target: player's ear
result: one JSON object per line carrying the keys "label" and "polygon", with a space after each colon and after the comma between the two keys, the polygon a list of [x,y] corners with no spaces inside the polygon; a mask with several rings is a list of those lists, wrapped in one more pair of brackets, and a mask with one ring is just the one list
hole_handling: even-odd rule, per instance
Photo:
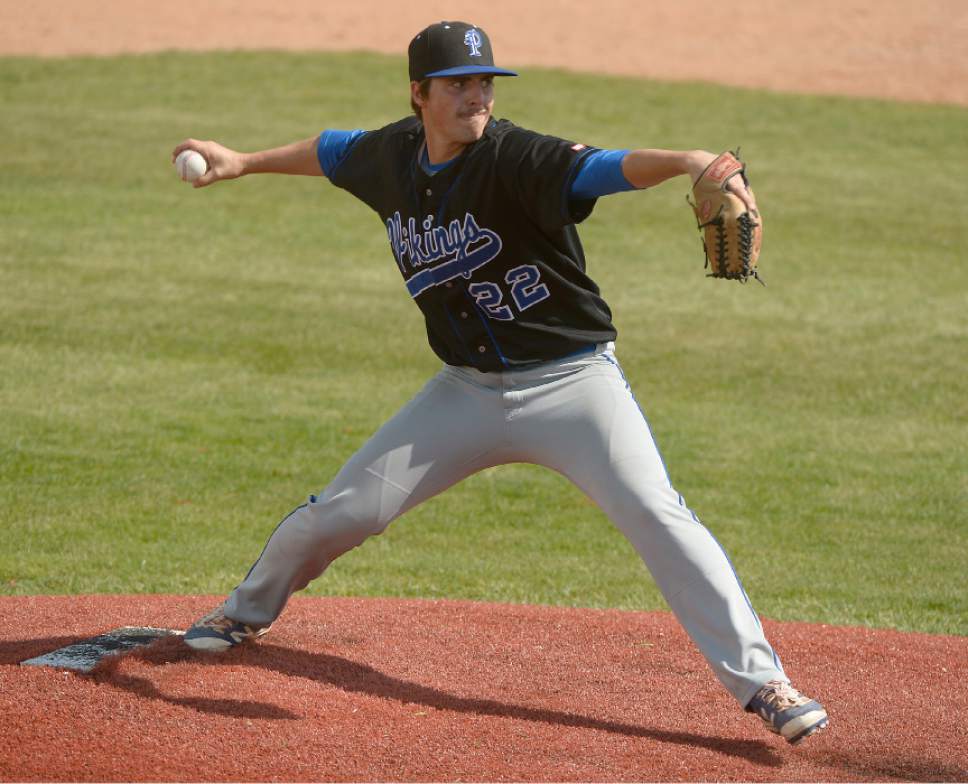
{"label": "player's ear", "polygon": [[413,80],[410,84],[411,92],[411,102],[417,106],[422,108],[424,106],[426,99],[421,90],[421,83]]}

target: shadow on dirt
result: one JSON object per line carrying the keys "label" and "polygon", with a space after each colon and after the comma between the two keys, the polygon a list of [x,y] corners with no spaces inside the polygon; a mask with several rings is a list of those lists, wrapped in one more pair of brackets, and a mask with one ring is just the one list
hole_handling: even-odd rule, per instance
{"label": "shadow on dirt", "polygon": [[283,708],[272,704],[226,698],[175,697],[162,693],[150,680],[119,673],[115,668],[106,668],[91,674],[96,681],[137,695],[144,698],[162,701],[170,704],[192,708],[201,712],[237,718],[280,720],[294,720],[301,717]]}
{"label": "shadow on dirt", "polygon": [[852,780],[865,781],[886,781],[890,780],[932,782],[961,782],[968,781],[968,767],[937,760],[926,760],[910,757],[899,751],[898,756],[875,758],[869,755],[864,757],[857,753],[825,751],[822,757],[816,757],[816,763],[820,766],[848,774]]}
{"label": "shadow on dirt", "polygon": [[216,655],[193,652],[178,639],[165,639],[123,657],[111,657],[100,664],[89,676],[101,683],[146,697],[222,715],[281,720],[300,718],[285,709],[271,704],[225,699],[172,698],[162,693],[148,680],[117,671],[123,658],[136,658],[157,666],[186,662],[204,666],[247,666],[274,671],[286,676],[305,678],[349,692],[359,693],[407,704],[418,704],[441,710],[529,721],[608,732],[694,748],[701,747],[770,767],[782,766],[782,757],[766,742],[713,737],[692,733],[667,731],[572,713],[475,697],[467,697],[389,676],[372,667],[335,655],[309,652],[262,643]]}
{"label": "shadow on dirt", "polygon": [[[150,680],[119,672],[119,665],[127,655],[160,663],[173,663],[184,660],[196,659],[197,655],[188,649],[177,639],[164,639],[150,646],[157,649],[148,653],[148,648],[133,651],[125,655],[106,656],[89,674],[77,673],[80,677],[89,677],[98,682],[133,693],[141,697],[192,708],[204,712],[233,717],[284,720],[299,719],[297,715],[283,708],[274,705],[230,699],[194,698],[182,698],[164,694]],[[17,665],[26,660],[88,639],[91,635],[8,641],[0,641],[0,665]],[[154,661],[160,655],[164,657],[164,661]]]}
{"label": "shadow on dirt", "polygon": [[[132,674],[122,663],[135,659],[154,667],[184,664],[194,667],[219,666],[268,670],[289,677],[303,678],[348,692],[447,711],[528,721],[643,738],[683,747],[705,749],[776,769],[786,764],[782,752],[764,742],[664,730],[568,712],[474,696],[465,696],[393,677],[370,666],[337,655],[310,652],[263,643],[213,655],[194,652],[176,638],[165,638],[138,650],[103,660],[87,677],[97,683],[147,699],[187,707],[206,714],[269,720],[298,720],[302,717],[283,707],[269,703],[228,698],[174,696],[162,692],[147,673]],[[822,769],[849,775],[852,780],[968,781],[968,768],[955,759],[928,759],[898,751],[897,756],[883,756],[866,749],[806,748],[798,756]],[[79,636],[0,642],[0,665],[15,665],[24,660],[79,641]]]}
{"label": "shadow on dirt", "polygon": [[0,665],[16,665],[23,661],[84,640],[91,635],[76,635],[73,636],[23,640],[10,640],[0,641]]}

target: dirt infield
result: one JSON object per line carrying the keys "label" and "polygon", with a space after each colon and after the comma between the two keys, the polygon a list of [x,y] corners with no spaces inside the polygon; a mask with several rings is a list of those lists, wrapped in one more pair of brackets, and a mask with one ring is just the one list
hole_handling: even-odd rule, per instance
{"label": "dirt infield", "polygon": [[789,671],[803,689],[822,698],[832,716],[831,728],[795,749],[762,730],[758,720],[741,712],[715,681],[705,663],[669,614],[476,604],[468,602],[295,598],[271,634],[258,643],[223,655],[193,653],[174,637],[114,660],[85,677],[51,668],[18,666],[20,660],[125,625],[183,627],[216,601],[210,597],[0,597],[0,779],[27,781],[331,780],[336,781],[616,781],[647,780],[855,781],[884,780],[953,781],[968,779],[968,726],[959,719],[968,700],[968,639],[789,623],[765,624]]}
{"label": "dirt infield", "polygon": [[846,94],[968,105],[968,4],[961,0],[808,0],[794,3],[765,0],[718,4],[694,0],[668,2],[617,0],[547,0],[471,2],[364,0],[341,3],[306,0],[100,0],[31,0],[28,13],[23,3],[0,3],[0,54],[105,54],[173,49],[269,48],[342,51],[360,49],[403,54],[412,34],[429,22],[444,18],[465,18],[488,29],[501,62],[522,66],[530,64],[673,80],[684,79],[793,91]]}

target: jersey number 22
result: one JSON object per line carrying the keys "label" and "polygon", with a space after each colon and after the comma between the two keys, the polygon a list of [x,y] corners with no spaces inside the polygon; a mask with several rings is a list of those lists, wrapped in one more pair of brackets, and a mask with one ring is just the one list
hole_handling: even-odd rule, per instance
{"label": "jersey number 22", "polygon": [[[549,297],[550,293],[546,285],[540,282],[540,272],[535,265],[526,264],[510,269],[505,276],[505,283],[509,284],[511,298],[517,307],[518,311],[522,312]],[[503,291],[497,283],[483,281],[470,284],[468,288],[469,293],[475,297],[476,304],[493,319],[509,321],[516,317],[510,305],[503,304]]]}

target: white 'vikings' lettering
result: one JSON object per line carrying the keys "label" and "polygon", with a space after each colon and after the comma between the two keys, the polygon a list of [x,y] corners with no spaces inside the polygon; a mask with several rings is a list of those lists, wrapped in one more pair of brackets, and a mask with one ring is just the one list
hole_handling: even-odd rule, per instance
{"label": "white 'vikings' lettering", "polygon": [[395,258],[402,273],[407,280],[407,289],[413,297],[434,286],[439,285],[459,276],[470,278],[471,274],[497,257],[503,244],[499,235],[491,230],[479,227],[472,214],[466,213],[463,222],[456,218],[446,226],[435,226],[433,216],[427,216],[418,227],[417,219],[410,217],[405,224],[397,211],[387,222],[388,238]]}

